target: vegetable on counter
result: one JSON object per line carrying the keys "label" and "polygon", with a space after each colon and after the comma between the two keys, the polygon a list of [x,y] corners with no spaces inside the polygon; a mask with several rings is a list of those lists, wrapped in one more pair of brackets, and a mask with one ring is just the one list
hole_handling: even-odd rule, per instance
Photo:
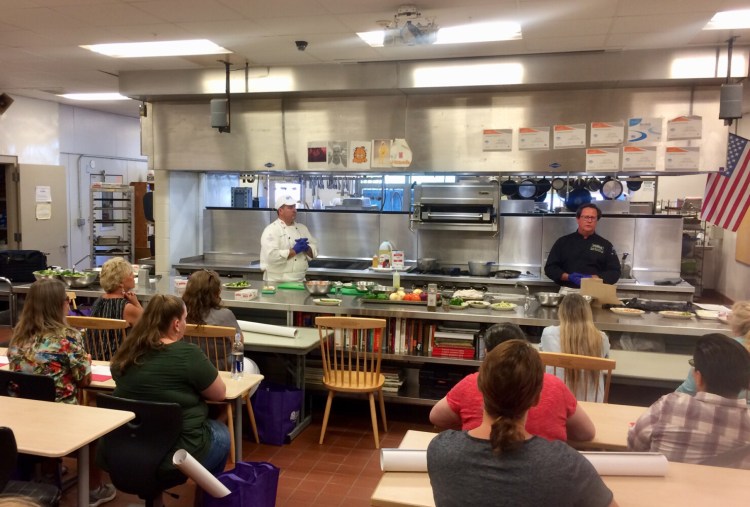
{"label": "vegetable on counter", "polygon": [[453,306],[461,306],[464,302],[464,300],[462,298],[458,297],[454,297],[450,299],[449,304]]}

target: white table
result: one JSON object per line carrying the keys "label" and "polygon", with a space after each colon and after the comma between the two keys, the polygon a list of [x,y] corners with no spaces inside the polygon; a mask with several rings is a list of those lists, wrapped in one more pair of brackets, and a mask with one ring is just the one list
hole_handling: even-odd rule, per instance
{"label": "white table", "polygon": [[85,507],[89,505],[89,444],[107,433],[133,419],[135,414],[128,411],[113,410],[87,406],[48,402],[9,397],[0,397],[0,426],[6,426],[13,429],[19,452],[46,457],[62,457],[78,450],[78,507]]}
{"label": "white table", "polygon": [[[614,498],[620,507],[689,506],[703,507],[717,505],[724,507],[747,507],[750,493],[750,471],[670,462],[666,477],[658,477],[605,476],[601,478],[614,494]],[[426,472],[386,472],[382,477],[371,498],[371,505],[382,507],[435,507],[429,476]],[[436,433],[409,430],[406,434],[399,447],[411,449],[425,449]]]}
{"label": "white table", "polygon": [[303,396],[300,418],[296,426],[289,434],[290,440],[294,438],[306,427],[310,424],[311,416],[307,414],[305,396],[305,371],[306,355],[313,350],[319,348],[319,333],[317,328],[305,328],[299,327],[296,337],[292,338],[251,332],[243,332],[245,347],[246,351],[270,353],[283,357],[286,362],[291,365],[289,369],[297,388],[301,389]]}

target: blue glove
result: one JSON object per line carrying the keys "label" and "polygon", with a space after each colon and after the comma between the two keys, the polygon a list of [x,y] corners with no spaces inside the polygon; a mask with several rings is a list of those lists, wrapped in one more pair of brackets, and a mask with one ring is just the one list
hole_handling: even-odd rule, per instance
{"label": "blue glove", "polygon": [[300,238],[295,241],[295,245],[293,247],[293,251],[297,254],[299,254],[306,251],[309,247],[308,243],[307,242],[307,238]]}
{"label": "blue glove", "polygon": [[590,278],[593,276],[591,275],[584,274],[578,273],[570,273],[568,276],[568,281],[573,284],[577,287],[580,287],[581,284],[581,280],[585,278]]}

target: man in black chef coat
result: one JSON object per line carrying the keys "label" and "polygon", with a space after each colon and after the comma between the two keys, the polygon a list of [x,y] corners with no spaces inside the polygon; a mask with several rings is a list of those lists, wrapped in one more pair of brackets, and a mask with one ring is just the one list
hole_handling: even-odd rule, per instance
{"label": "man in black chef coat", "polygon": [[582,279],[591,277],[600,278],[607,284],[615,284],[620,277],[621,267],[612,243],[596,234],[596,226],[601,216],[601,210],[594,204],[583,204],[576,210],[576,219],[579,227],[576,232],[559,238],[552,247],[545,265],[545,274],[551,279],[560,285],[571,287],[580,287]]}

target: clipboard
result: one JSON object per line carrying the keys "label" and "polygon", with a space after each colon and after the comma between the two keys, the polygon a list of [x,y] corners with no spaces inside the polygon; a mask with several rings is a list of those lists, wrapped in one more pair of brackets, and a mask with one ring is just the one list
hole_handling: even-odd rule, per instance
{"label": "clipboard", "polygon": [[620,305],[623,303],[616,297],[616,287],[613,285],[605,284],[602,279],[596,278],[585,278],[581,280],[581,295],[590,295],[593,299],[592,304],[599,306],[605,304]]}

